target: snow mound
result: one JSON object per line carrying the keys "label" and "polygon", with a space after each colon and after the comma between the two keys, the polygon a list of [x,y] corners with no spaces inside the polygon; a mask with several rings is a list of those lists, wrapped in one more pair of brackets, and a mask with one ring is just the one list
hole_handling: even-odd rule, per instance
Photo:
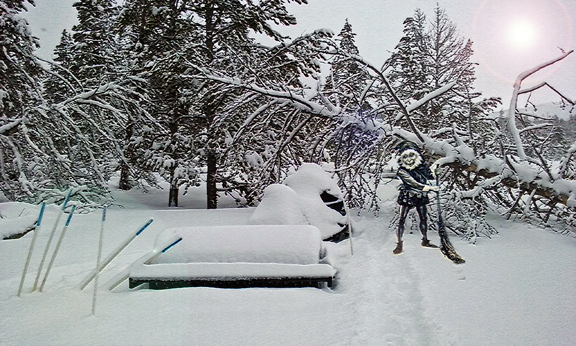
{"label": "snow mound", "polygon": [[322,247],[322,242],[319,231],[316,227],[305,225],[300,226],[272,225],[236,225],[232,226],[192,227],[173,228],[163,231],[158,237],[155,243],[155,251],[161,251],[167,246],[180,238],[180,242],[165,252],[154,261],[155,264],[166,263],[254,263],[319,264]]}
{"label": "snow mound", "polygon": [[[342,231],[347,222],[346,215],[328,206],[330,202],[343,202],[343,194],[334,179],[317,164],[305,163],[296,172],[286,178],[283,185],[275,184],[266,188],[264,196],[249,222],[251,224],[275,224],[279,225],[292,224],[308,224],[316,227],[320,230],[322,239],[327,239]],[[324,201],[321,196],[327,196],[331,201]]]}
{"label": "snow mound", "polygon": [[308,224],[299,204],[299,198],[295,191],[286,185],[277,184],[273,184],[266,187],[262,200],[249,221],[250,224],[259,225],[304,225]]}
{"label": "snow mound", "polygon": [[39,206],[24,203],[10,202],[0,203],[0,233],[1,239],[3,239],[22,234],[31,229],[38,220],[39,210]]}

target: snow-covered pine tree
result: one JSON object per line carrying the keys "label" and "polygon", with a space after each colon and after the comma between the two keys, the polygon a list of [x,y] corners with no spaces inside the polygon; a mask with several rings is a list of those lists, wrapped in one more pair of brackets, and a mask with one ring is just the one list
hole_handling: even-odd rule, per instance
{"label": "snow-covered pine tree", "polygon": [[87,179],[91,179],[101,192],[106,194],[109,179],[119,166],[126,162],[124,155],[124,147],[121,134],[125,131],[127,114],[125,108],[130,99],[130,91],[124,87],[119,65],[117,37],[113,31],[117,10],[113,0],[81,0],[74,4],[78,14],[78,24],[73,26],[71,34],[63,33],[61,40],[55,51],[55,60],[47,80],[47,96],[53,104],[54,111],[73,126],[67,126],[67,135],[60,144],[75,164],[85,169]]}
{"label": "snow-covered pine tree", "polygon": [[123,5],[119,18],[119,27],[127,65],[127,71],[135,80],[144,82],[142,94],[147,98],[141,105],[152,118],[145,121],[131,119],[130,133],[126,132],[127,138],[132,137],[130,144],[131,156],[138,164],[139,176],[152,178],[152,173],[157,173],[170,184],[168,206],[178,206],[179,189],[199,184],[201,168],[198,157],[197,142],[200,138],[200,124],[203,120],[193,108],[196,91],[195,81],[186,77],[187,68],[186,61],[197,61],[199,42],[197,29],[194,25],[190,7],[191,3],[186,1],[148,0],[146,1],[126,1]]}
{"label": "snow-covered pine tree", "polygon": [[71,71],[70,70],[71,63],[73,60],[72,50],[74,46],[73,40],[71,35],[67,30],[63,30],[59,44],[55,48],[53,61],[54,63],[49,66],[48,74],[44,80],[45,90],[45,96],[47,100],[52,103],[58,103],[64,101],[72,94],[72,90],[81,88],[81,85],[75,81]]}
{"label": "snow-covered pine tree", "polygon": [[65,197],[62,191],[71,185],[75,187],[76,196],[85,201],[93,200],[91,194],[97,190],[83,191],[82,186],[93,185],[94,180],[81,162],[75,163],[71,149],[70,140],[80,132],[71,119],[48,104],[43,95],[43,86],[41,82],[44,70],[32,52],[38,47],[36,39],[32,37],[26,21],[17,14],[24,9],[24,1],[7,1],[0,8],[2,35],[0,39],[1,51],[0,56],[1,78],[0,96],[2,100],[0,108],[0,176],[0,189],[8,199],[35,202],[45,201],[49,203],[61,200]]}
{"label": "snow-covered pine tree", "polygon": [[404,27],[403,31],[404,35],[399,42],[385,64],[390,81],[401,99],[411,102],[421,99],[426,94],[432,91],[429,82],[428,69],[426,61],[430,44],[430,38],[426,32],[426,17],[423,11],[416,9],[412,17],[406,18],[403,23]]}
{"label": "snow-covered pine tree", "polygon": [[[202,73],[209,71],[216,74],[238,77],[249,74],[256,78],[263,73],[282,74],[282,66],[274,70],[267,66],[263,71],[249,70],[248,59],[255,56],[251,53],[259,46],[249,35],[250,32],[265,35],[280,42],[284,37],[273,28],[273,24],[288,25],[296,24],[295,18],[287,12],[285,4],[289,2],[306,3],[306,0],[257,2],[236,0],[206,0],[191,3],[189,9],[195,16],[194,24],[199,30],[201,45],[198,50],[201,55],[196,61],[191,61],[190,67]],[[205,140],[201,149],[203,160],[207,168],[207,208],[216,208],[218,203],[218,185],[228,173],[226,167],[219,167],[225,158],[223,148],[226,121],[234,116],[235,111],[228,107],[239,95],[240,90],[226,86],[208,79],[200,85],[198,100],[201,106],[199,110],[204,122],[202,134]],[[237,110],[246,109],[240,106]]]}
{"label": "snow-covered pine tree", "polygon": [[[38,103],[41,98],[39,94],[40,88],[37,78],[42,70],[33,55],[34,50],[39,47],[37,39],[33,37],[26,20],[18,14],[25,10],[25,4],[34,2],[25,0],[7,0],[0,8],[0,29],[2,33],[0,37],[0,66],[1,70],[0,79],[0,113],[2,117],[3,126],[16,126],[15,122],[25,116],[24,110],[30,106]],[[8,132],[8,127],[3,129]]]}
{"label": "snow-covered pine tree", "polygon": [[85,89],[93,88],[110,81],[110,75],[114,67],[115,38],[111,31],[116,11],[114,0],[81,0],[73,4],[77,11],[77,15],[78,23],[72,27],[72,37],[74,41],[73,54],[73,59],[71,62],[71,70],[78,79],[82,82]]}
{"label": "snow-covered pine tree", "polygon": [[[241,85],[219,83],[218,88],[232,88],[229,92],[232,101],[220,110],[218,126],[226,125],[226,135],[221,137],[223,152],[223,169],[219,174],[223,187],[227,193],[234,193],[238,200],[250,204],[257,201],[266,186],[273,183],[281,183],[290,170],[305,162],[320,162],[325,159],[324,149],[331,138],[334,126],[334,119],[323,117],[317,117],[306,108],[295,107],[290,101],[290,96],[306,99],[306,86],[301,83],[301,75],[308,76],[311,80],[320,81],[320,61],[325,60],[317,50],[322,42],[331,38],[332,34],[326,31],[318,31],[291,41],[286,40],[273,47],[258,45],[251,45],[249,50],[237,51],[233,56],[234,61],[227,66],[234,66],[234,70],[218,70],[220,74],[226,73],[224,80],[236,79],[242,81]],[[272,94],[277,93],[291,95],[283,99],[270,100],[270,95],[261,94],[258,90],[269,90]],[[244,83],[252,87],[243,88]]]}
{"label": "snow-covered pine tree", "polygon": [[32,52],[39,47],[37,39],[33,37],[26,20],[19,15],[25,8],[25,4],[33,2],[22,0],[7,0],[0,7],[0,72],[0,177],[0,189],[7,198],[14,200],[33,197],[37,189],[34,178],[38,174],[34,163],[29,161],[34,150],[28,143],[29,137],[23,129],[35,123],[37,115],[35,108],[41,106],[43,102],[39,80],[42,69]]}

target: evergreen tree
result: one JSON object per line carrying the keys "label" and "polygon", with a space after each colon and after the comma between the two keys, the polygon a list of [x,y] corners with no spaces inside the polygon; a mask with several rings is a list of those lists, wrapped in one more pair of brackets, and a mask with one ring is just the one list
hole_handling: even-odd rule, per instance
{"label": "evergreen tree", "polygon": [[400,98],[409,102],[418,101],[426,94],[451,83],[456,83],[451,91],[433,100],[418,108],[413,117],[416,123],[426,132],[432,129],[451,128],[453,124],[471,124],[478,125],[477,120],[470,120],[470,116],[479,115],[473,109],[479,110],[485,106],[475,104],[476,102],[493,104],[498,101],[493,99],[478,101],[473,101],[482,95],[475,91],[473,85],[475,78],[474,64],[471,59],[473,53],[471,40],[466,40],[459,35],[455,24],[450,21],[444,10],[437,7],[429,27],[426,26],[426,17],[421,10],[416,10],[413,16],[404,21],[404,34],[387,63],[390,69],[389,76]]}
{"label": "evergreen tree", "polygon": [[[73,27],[71,36],[63,35],[60,45],[56,50],[56,57],[59,68],[66,79],[67,93],[67,101],[60,105],[80,126],[80,131],[90,137],[92,142],[90,164],[98,169],[98,176],[106,180],[116,171],[120,171],[119,189],[129,190],[141,178],[150,178],[138,164],[134,147],[138,140],[135,135],[135,125],[151,119],[145,106],[149,101],[145,86],[146,82],[138,75],[133,66],[131,47],[127,48],[128,33],[117,30],[118,10],[113,0],[83,0],[73,4],[78,12],[78,24]],[[59,54],[64,56],[61,63]]]}
{"label": "evergreen tree", "polygon": [[112,32],[113,23],[116,11],[113,0],[81,0],[73,4],[77,11],[78,24],[72,27],[72,37],[74,41],[74,45],[73,60],[71,61],[72,71],[78,79],[82,81],[85,88],[90,88],[110,81],[109,75],[112,71],[114,64],[114,53],[117,48],[115,44],[115,38]]}
{"label": "evergreen tree", "polygon": [[119,28],[122,35],[127,60],[129,64],[128,73],[145,82],[146,98],[151,102],[145,106],[151,119],[145,123],[141,121],[135,121],[131,127],[132,135],[137,140],[131,148],[140,168],[146,174],[157,172],[170,184],[168,206],[178,206],[178,193],[180,188],[198,185],[201,170],[197,158],[196,142],[198,134],[196,131],[198,119],[194,114],[192,107],[195,90],[194,81],[186,77],[186,59],[196,61],[198,42],[196,30],[191,19],[187,1],[176,1],[159,0],[155,1],[126,1],[119,19]]}
{"label": "evergreen tree", "polygon": [[77,83],[70,70],[73,59],[73,54],[72,50],[74,46],[72,37],[67,30],[63,30],[59,44],[55,47],[54,54],[54,64],[51,65],[49,73],[44,82],[46,89],[46,98],[55,104],[63,101],[71,95],[73,89],[77,89],[81,88],[81,85]]}
{"label": "evergreen tree", "polygon": [[[367,131],[358,123],[370,123],[379,115],[374,108],[378,104],[378,99],[382,96],[365,66],[355,59],[360,53],[355,41],[355,33],[347,19],[336,40],[338,52],[334,57],[330,65],[331,71],[327,78],[327,82],[323,91],[335,105],[341,108],[346,117],[340,122],[334,122],[331,135],[332,139],[329,147],[332,159],[339,177],[339,184],[345,193],[348,205],[352,207],[364,207],[367,201],[374,199],[366,197],[374,191],[373,180],[357,179],[369,173],[365,169],[378,164],[377,151],[368,150],[378,139],[378,135],[372,131]],[[374,175],[375,181],[378,184],[378,175]],[[350,122],[350,117],[356,118]]]}
{"label": "evergreen tree", "polygon": [[33,197],[37,189],[34,178],[38,171],[34,164],[33,154],[34,150],[30,145],[29,141],[33,134],[29,133],[27,129],[36,127],[39,115],[35,112],[35,108],[43,104],[39,79],[41,68],[33,53],[39,46],[37,39],[33,37],[25,19],[19,16],[20,12],[24,11],[26,2],[34,4],[30,1],[20,0],[7,0],[0,7],[0,72],[0,177],[0,189],[6,197],[13,200]]}
{"label": "evergreen tree", "polygon": [[98,189],[98,177],[92,174],[91,166],[87,166],[75,157],[90,140],[82,136],[81,131],[73,119],[59,107],[52,107],[43,97],[43,87],[41,81],[44,77],[44,70],[32,53],[38,46],[36,39],[32,37],[25,20],[18,16],[18,12],[24,9],[24,1],[9,1],[0,7],[0,29],[2,33],[0,40],[0,85],[0,176],[0,189],[8,199],[36,202],[40,201],[53,202],[63,198],[61,191],[71,186],[75,187],[75,194],[85,202],[91,202],[103,192]]}
{"label": "evergreen tree", "polygon": [[37,60],[32,54],[39,46],[37,39],[32,36],[26,20],[18,15],[25,10],[25,3],[34,4],[30,0],[7,0],[0,8],[0,28],[1,34],[0,41],[0,115],[4,126],[25,116],[24,111],[30,106],[38,103],[41,98],[39,94],[40,86],[37,80],[41,70]]}
{"label": "evergreen tree", "polygon": [[430,44],[430,39],[426,32],[426,16],[420,9],[416,9],[412,17],[408,17],[404,22],[403,36],[386,64],[390,71],[389,76],[400,98],[409,102],[421,99],[425,95],[430,92],[428,69],[426,59]]}
{"label": "evergreen tree", "polygon": [[[303,74],[318,81],[320,77],[319,61],[324,59],[319,51],[324,41],[329,40],[332,34],[325,31],[318,31],[291,41],[287,40],[273,47],[250,45],[248,49],[236,51],[229,63],[230,70],[221,69],[218,73],[226,73],[224,80],[242,80],[242,85],[247,85],[257,89],[228,86],[224,89],[230,101],[219,111],[217,127],[224,129],[218,143],[222,158],[219,179],[225,192],[233,194],[239,203],[253,204],[260,197],[265,187],[273,183],[281,183],[290,170],[305,162],[321,162],[324,158],[325,142],[329,140],[334,123],[332,119],[316,117],[305,108],[295,108],[290,101],[291,96],[305,100],[307,96],[300,79]],[[271,101],[269,97],[275,94],[288,95],[284,100]],[[256,90],[271,90],[270,95],[264,95]],[[219,84],[217,88],[224,88],[226,84]]]}
{"label": "evergreen tree", "polygon": [[[248,35],[250,31],[268,36],[276,40],[282,40],[283,36],[274,29],[271,24],[291,25],[296,23],[295,18],[287,12],[285,4],[291,0],[253,3],[249,1],[229,0],[206,0],[193,2],[189,9],[198,16],[199,20],[196,24],[200,29],[200,35],[202,46],[200,51],[202,55],[198,63],[200,67],[213,71],[217,71],[225,75],[232,75],[236,76],[239,71],[246,71],[246,66],[241,65],[250,54],[251,48],[257,45]],[[206,140],[202,147],[207,170],[207,208],[217,208],[218,190],[217,185],[222,176],[218,168],[220,162],[224,159],[218,139],[223,137],[222,120],[230,115],[222,112],[228,100],[235,94],[228,92],[222,87],[211,81],[207,81],[201,85],[200,91],[201,113],[204,119],[204,132]],[[302,0],[296,0],[295,3],[307,3]]]}

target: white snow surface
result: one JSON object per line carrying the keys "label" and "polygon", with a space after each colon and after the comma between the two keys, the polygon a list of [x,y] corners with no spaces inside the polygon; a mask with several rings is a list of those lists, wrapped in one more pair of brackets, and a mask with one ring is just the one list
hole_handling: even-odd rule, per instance
{"label": "white snow surface", "polygon": [[304,225],[308,224],[299,203],[299,198],[295,191],[286,185],[278,184],[272,184],[265,188],[262,200],[252,215],[249,221],[252,224],[259,225]]}
{"label": "white snow surface", "polygon": [[[21,298],[16,295],[33,233],[16,240],[0,241],[0,345],[344,345],[576,345],[574,329],[576,298],[576,240],[529,224],[507,221],[495,215],[489,220],[501,233],[491,239],[480,238],[474,246],[453,236],[451,240],[467,263],[457,267],[442,257],[439,251],[420,247],[420,235],[405,234],[405,252],[398,256],[391,255],[395,242],[394,230],[388,227],[395,207],[395,189],[384,184],[380,189],[383,211],[378,218],[371,213],[354,213],[354,256],[350,255],[350,242],[326,244],[331,262],[338,271],[337,286],[332,289],[297,288],[277,289],[260,288],[240,289],[190,288],[155,291],[143,289],[130,291],[125,282],[112,292],[107,289],[112,278],[151,251],[158,236],[165,228],[246,225],[255,208],[203,210],[203,189],[190,190],[181,200],[181,208],[165,208],[166,192],[152,190],[147,195],[140,191],[114,192],[123,207],[109,208],[105,227],[103,255],[108,254],[152,216],[155,221],[138,237],[101,273],[95,314],[91,314],[93,283],[81,292],[77,285],[95,268],[97,255],[101,212],[74,215],[43,292],[30,292],[41,256],[60,208],[47,205]],[[223,199],[221,205],[234,205],[233,201]],[[437,243],[437,234],[433,233],[429,237]]]}
{"label": "white snow surface", "polygon": [[179,238],[183,239],[152,263],[195,263],[199,262],[226,263],[244,262],[251,263],[318,264],[322,248],[322,243],[319,230],[312,226],[271,225],[233,225],[231,226],[192,227],[185,227],[168,229],[161,233],[155,243],[155,251],[161,251]]}
{"label": "white snow surface", "polygon": [[14,235],[21,234],[25,232],[37,222],[39,214],[37,206],[24,203],[4,202],[6,203],[0,203],[0,239]]}

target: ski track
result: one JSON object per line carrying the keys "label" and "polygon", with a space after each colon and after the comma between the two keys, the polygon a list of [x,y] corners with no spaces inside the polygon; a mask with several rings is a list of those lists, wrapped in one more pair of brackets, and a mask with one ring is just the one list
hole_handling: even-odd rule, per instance
{"label": "ski track", "polygon": [[[384,345],[405,346],[440,345],[433,319],[429,318],[421,291],[421,282],[416,272],[417,269],[410,256],[403,255],[393,256],[392,251],[396,242],[394,233],[388,230],[388,220],[374,219],[371,223],[357,225],[357,233],[354,245],[355,254],[343,268],[340,276],[343,287],[338,289],[351,296],[347,308],[352,314],[349,319],[353,322],[350,340],[342,345]],[[420,250],[411,244],[407,250]],[[358,269],[352,271],[345,270],[347,266]],[[410,236],[412,244],[415,239]]]}

